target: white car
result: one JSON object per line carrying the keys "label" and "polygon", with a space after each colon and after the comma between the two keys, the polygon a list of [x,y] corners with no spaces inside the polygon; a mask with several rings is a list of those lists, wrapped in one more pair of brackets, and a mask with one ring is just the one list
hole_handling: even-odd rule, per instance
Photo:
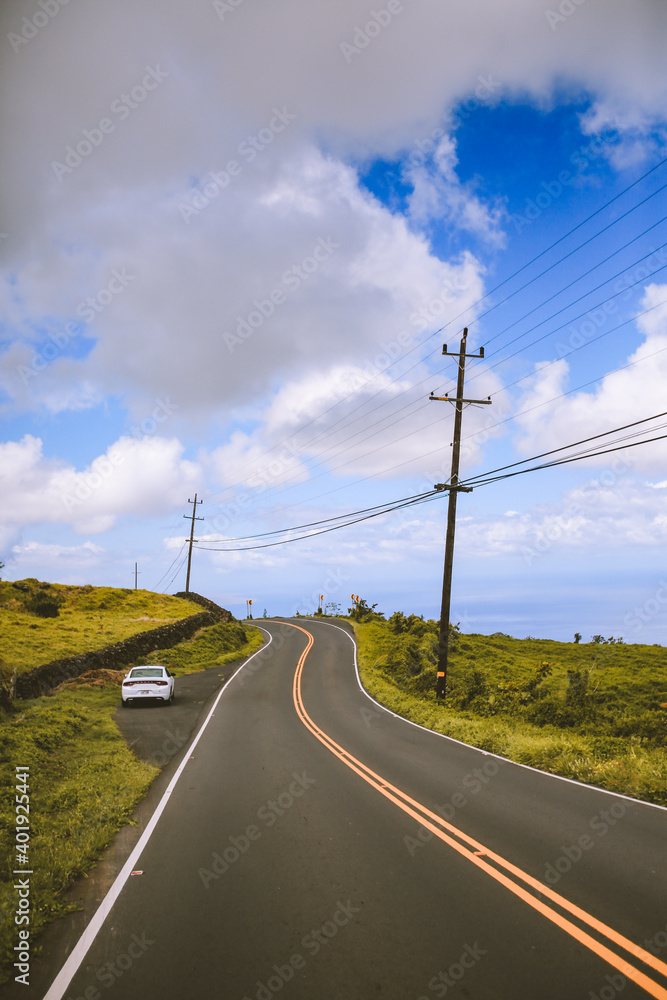
{"label": "white car", "polygon": [[148,665],[134,667],[126,674],[122,684],[122,705],[127,706],[129,702],[158,699],[170,704],[174,697],[175,682],[174,677],[163,665]]}

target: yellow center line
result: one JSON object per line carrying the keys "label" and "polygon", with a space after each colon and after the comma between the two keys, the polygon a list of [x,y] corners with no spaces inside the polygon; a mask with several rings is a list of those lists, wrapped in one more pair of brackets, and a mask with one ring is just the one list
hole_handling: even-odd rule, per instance
{"label": "yellow center line", "polygon": [[302,699],[301,680],[306,658],[314,643],[314,636],[301,626],[289,625],[307,635],[308,642],[298,662],[293,681],[293,699],[299,719],[324,746],[377,791],[445,843],[612,966],[658,1000],[667,1000],[667,991],[620,956],[526,890],[482,858],[487,858],[578,919],[636,958],[662,975],[667,977],[667,965],[633,942],[557,893],[553,890],[449,823],[378,774],[337,743],[314,722],[306,710]]}

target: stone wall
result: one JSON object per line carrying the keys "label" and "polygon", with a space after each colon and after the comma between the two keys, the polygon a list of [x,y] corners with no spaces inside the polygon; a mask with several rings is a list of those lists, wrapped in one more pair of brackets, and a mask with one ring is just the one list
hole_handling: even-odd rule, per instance
{"label": "stone wall", "polygon": [[221,622],[234,621],[231,613],[199,595],[181,593],[176,596],[190,600],[207,608],[207,610],[177,621],[135,634],[122,641],[97,650],[54,660],[17,675],[16,698],[33,698],[41,696],[64,681],[77,677],[88,670],[102,668],[119,670],[138,658],[158,649],[170,648],[191,637],[200,629]]}
{"label": "stone wall", "polygon": [[197,594],[190,592],[177,592],[174,596],[181,599],[189,600],[201,606],[206,610],[217,613],[221,616],[220,620],[225,622],[234,620],[233,615],[227,610],[222,608],[210,600]]}

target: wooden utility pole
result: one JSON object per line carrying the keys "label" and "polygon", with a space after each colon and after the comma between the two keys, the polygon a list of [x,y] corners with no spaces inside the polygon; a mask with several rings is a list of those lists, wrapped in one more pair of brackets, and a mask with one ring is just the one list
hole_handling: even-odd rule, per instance
{"label": "wooden utility pole", "polygon": [[[197,503],[202,504],[204,500],[198,501],[197,499],[197,495],[195,492],[194,501],[188,499],[188,503],[193,503],[193,509],[191,521],[191,531],[189,541],[189,547],[187,569],[185,593],[189,593],[189,588],[191,565],[192,551],[194,539],[194,532],[195,520],[204,520],[204,517],[196,517],[196,511]],[[190,515],[183,515],[186,519]]]}
{"label": "wooden utility pole", "polygon": [[438,662],[436,684],[436,696],[443,699],[446,693],[451,591],[457,498],[458,492],[471,492],[473,487],[463,487],[459,485],[459,465],[463,404],[491,404],[490,397],[485,400],[471,400],[463,398],[464,386],[465,362],[466,357],[480,359],[484,357],[484,348],[477,354],[466,354],[466,345],[468,329],[464,327],[459,353],[448,352],[447,345],[443,345],[443,355],[458,357],[458,373],[456,397],[438,397],[431,394],[429,399],[455,403],[454,435],[452,445],[452,460],[449,484],[436,484],[436,489],[449,489],[449,502],[446,534],[442,597],[439,637]]}
{"label": "wooden utility pole", "polygon": [[135,568],[134,573],[135,581],[135,585],[134,589],[137,590],[138,588],[138,565],[136,561],[135,563]]}

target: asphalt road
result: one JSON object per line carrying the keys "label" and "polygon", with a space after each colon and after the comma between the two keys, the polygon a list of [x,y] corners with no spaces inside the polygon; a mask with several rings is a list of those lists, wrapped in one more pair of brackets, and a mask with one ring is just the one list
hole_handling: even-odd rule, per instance
{"label": "asphalt road", "polygon": [[664,857],[667,811],[533,772],[413,726],[376,707],[358,687],[349,635],[328,623],[301,620],[296,624],[261,622],[274,640],[229,682],[194,748],[188,749],[136,851],[118,881],[116,899],[89,926],[90,947],[78,944],[46,997],[178,1000],[270,1000],[275,996],[313,1000],[403,1000],[449,996],[485,1000],[610,1000],[652,996],[667,1000],[667,899]]}
{"label": "asphalt road", "polygon": [[163,768],[187,745],[201,718],[203,709],[224,683],[240,665],[237,661],[226,665],[179,676],[175,682],[175,696],[171,705],[155,701],[132,703],[116,710],[114,719],[129,746],[139,758]]}

